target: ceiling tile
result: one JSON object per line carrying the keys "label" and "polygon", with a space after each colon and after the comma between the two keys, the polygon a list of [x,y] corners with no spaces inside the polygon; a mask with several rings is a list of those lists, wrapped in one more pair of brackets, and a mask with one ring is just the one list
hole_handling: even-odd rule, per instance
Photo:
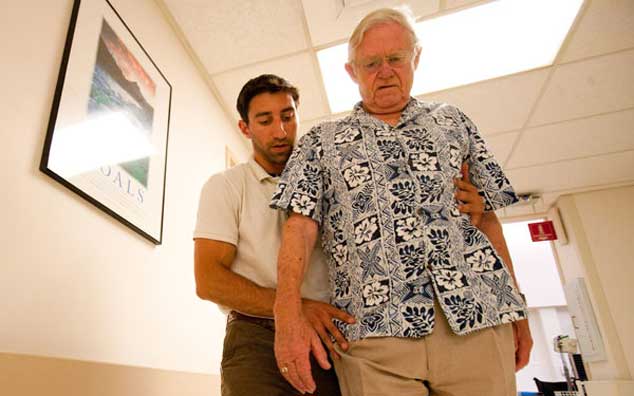
{"label": "ceiling tile", "polygon": [[486,141],[487,145],[494,155],[497,160],[501,165],[505,164],[510,153],[514,143],[519,135],[519,132],[510,132],[512,133],[507,133],[496,135],[486,137]]}
{"label": "ceiling tile", "polygon": [[438,12],[440,0],[411,1],[393,0],[356,1],[347,6],[340,0],[302,0],[302,1],[313,46],[321,46],[335,42],[346,41],[359,21],[367,14],[376,9],[384,7],[394,7],[405,3],[409,6],[416,17],[426,16]]}
{"label": "ceiling tile", "polygon": [[[242,87],[248,80],[264,73],[272,73],[285,78],[298,87],[300,94],[300,119],[316,119],[327,115],[328,109],[325,98],[321,91],[321,86],[310,52],[299,54],[268,62],[264,62],[212,76],[213,81],[228,109],[235,109],[235,102]],[[238,117],[237,111],[234,110],[234,117]]]}
{"label": "ceiling tile", "polygon": [[634,109],[603,115],[528,129],[523,132],[516,148],[507,164],[507,168],[525,167],[541,163],[545,163],[601,154],[629,150],[634,150]]}
{"label": "ceiling tile", "polygon": [[634,49],[624,52],[603,56],[569,64],[558,66],[554,72],[530,122],[530,126],[534,126],[620,110],[634,107]]}
{"label": "ceiling tile", "polygon": [[559,61],[566,62],[579,59],[634,47],[634,0],[607,0],[597,1],[587,1],[588,5],[564,50]]}
{"label": "ceiling tile", "polygon": [[534,192],[539,193],[585,188],[587,189],[593,186],[599,186],[625,182],[634,182],[634,151],[625,152],[567,161],[526,168],[506,170],[506,174],[518,193]]}
{"label": "ceiling tile", "polygon": [[308,47],[301,4],[296,0],[239,1],[231,0],[217,0],[211,1],[195,0],[191,1],[173,0],[164,0],[170,11],[186,36],[189,42],[208,72],[212,74],[240,66],[307,49]]}
{"label": "ceiling tile", "polygon": [[486,81],[422,96],[423,100],[445,102],[456,105],[462,109],[476,124],[483,135],[499,132],[505,132],[522,128],[526,122],[532,107],[539,94],[548,74],[548,69],[541,69]]}
{"label": "ceiling tile", "polygon": [[445,0],[445,7],[446,9],[450,9],[464,6],[481,2],[481,0]]}
{"label": "ceiling tile", "polygon": [[373,3],[377,0],[338,0],[343,3],[344,8],[346,7],[364,5],[368,3]]}

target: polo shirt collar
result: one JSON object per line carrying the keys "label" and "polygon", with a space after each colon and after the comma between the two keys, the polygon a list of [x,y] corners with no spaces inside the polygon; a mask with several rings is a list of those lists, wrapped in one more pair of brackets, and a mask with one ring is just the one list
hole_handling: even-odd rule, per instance
{"label": "polo shirt collar", "polygon": [[265,171],[260,164],[258,164],[255,160],[253,156],[251,156],[247,162],[249,167],[256,177],[259,182],[261,182],[265,180],[277,181],[279,179],[276,177],[272,176]]}

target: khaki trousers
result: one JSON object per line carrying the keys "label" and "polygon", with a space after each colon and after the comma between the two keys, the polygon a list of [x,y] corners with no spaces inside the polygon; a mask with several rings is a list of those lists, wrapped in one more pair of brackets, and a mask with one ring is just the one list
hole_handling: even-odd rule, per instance
{"label": "khaki trousers", "polygon": [[343,396],[516,396],[514,345],[512,326],[507,324],[481,330],[462,336],[455,335],[450,328],[443,313],[436,304],[436,322],[433,333],[422,338],[406,338],[388,337],[368,338],[351,343],[347,352],[340,351],[342,358],[334,363]]}

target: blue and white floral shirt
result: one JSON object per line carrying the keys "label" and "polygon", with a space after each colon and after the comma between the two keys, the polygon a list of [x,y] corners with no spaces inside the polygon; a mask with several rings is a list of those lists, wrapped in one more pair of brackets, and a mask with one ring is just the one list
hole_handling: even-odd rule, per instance
{"label": "blue and white floral shirt", "polygon": [[436,296],[454,332],[460,334],[525,318],[528,312],[507,268],[485,235],[469,223],[469,217],[458,212],[453,179],[460,176],[461,164],[466,161],[470,166],[471,180],[485,200],[486,210],[494,210],[517,202],[517,197],[499,165],[488,150],[475,125],[458,108],[444,104],[429,104],[411,98],[397,125],[393,127],[369,115],[359,102],[349,117],[316,126],[304,136],[290,158],[271,202],[272,207],[293,211],[312,218],[320,224],[323,248],[328,258],[331,301],[335,306],[356,316],[356,324],[338,324],[349,341],[380,336],[421,337],[432,332],[435,317],[433,300]]}

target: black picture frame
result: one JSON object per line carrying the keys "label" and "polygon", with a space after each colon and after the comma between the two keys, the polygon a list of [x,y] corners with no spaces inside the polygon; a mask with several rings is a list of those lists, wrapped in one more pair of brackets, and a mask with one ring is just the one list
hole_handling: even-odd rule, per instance
{"label": "black picture frame", "polygon": [[74,0],[72,12],[40,164],[40,170],[156,245],[161,244],[163,239],[163,225],[172,86],[120,15],[108,0]]}

